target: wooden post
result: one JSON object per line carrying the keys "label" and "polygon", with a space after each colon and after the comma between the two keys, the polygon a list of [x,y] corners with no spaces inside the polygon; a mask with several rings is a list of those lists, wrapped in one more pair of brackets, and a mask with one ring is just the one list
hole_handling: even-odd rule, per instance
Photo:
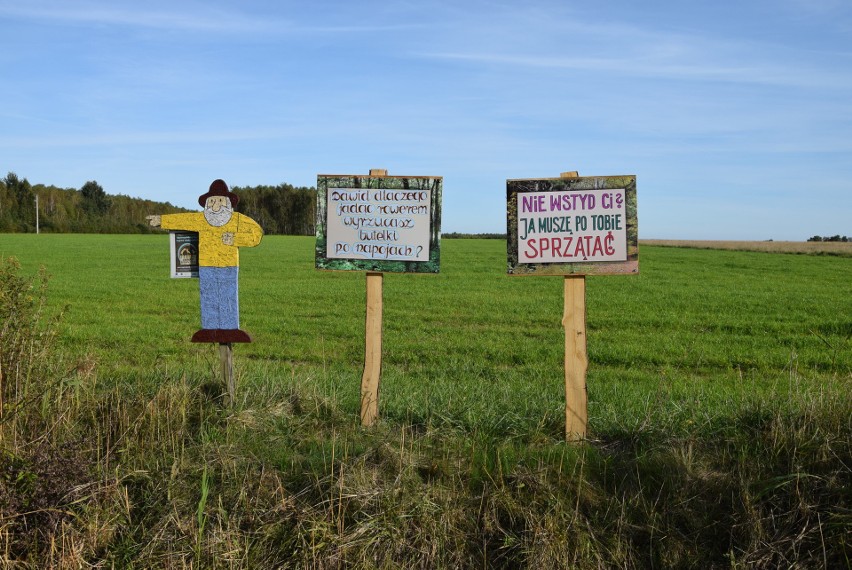
{"label": "wooden post", "polygon": [[[577,441],[585,438],[587,429],[587,396],[586,377],[588,365],[586,331],[585,275],[565,275],[564,280],[564,307],[562,323],[565,329],[565,388],[566,406],[565,410],[566,420],[566,440]],[[578,178],[578,171],[562,172],[561,178]]]}
{"label": "wooden post", "polygon": [[[377,272],[367,272],[366,277],[366,318],[365,341],[365,362],[361,385],[361,425],[367,427],[374,425],[378,418],[378,404],[382,358],[383,287],[383,273]],[[370,176],[387,176],[387,170],[379,169],[370,169]]]}
{"label": "wooden post", "polygon": [[236,391],[235,380],[233,370],[233,356],[231,343],[220,343],[219,347],[221,368],[227,393],[226,398],[228,406],[234,406],[236,399]]}
{"label": "wooden post", "polygon": [[565,352],[566,438],[570,441],[585,439],[587,426],[587,397],[586,378],[588,363],[586,333],[585,276],[565,275],[564,280],[564,300],[563,325],[565,329]]}
{"label": "wooden post", "polygon": [[366,427],[372,426],[378,418],[378,403],[382,358],[383,273],[368,272],[366,276],[366,290],[367,296],[366,313],[365,362],[361,385],[361,424]]}

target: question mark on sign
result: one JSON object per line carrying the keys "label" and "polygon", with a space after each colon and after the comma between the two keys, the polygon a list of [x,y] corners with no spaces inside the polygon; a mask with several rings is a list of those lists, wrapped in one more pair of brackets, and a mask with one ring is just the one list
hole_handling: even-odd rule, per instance
{"label": "question mark on sign", "polygon": [[419,257],[420,254],[423,249],[423,246],[421,245],[419,246],[417,246],[417,251],[415,255],[415,257]]}

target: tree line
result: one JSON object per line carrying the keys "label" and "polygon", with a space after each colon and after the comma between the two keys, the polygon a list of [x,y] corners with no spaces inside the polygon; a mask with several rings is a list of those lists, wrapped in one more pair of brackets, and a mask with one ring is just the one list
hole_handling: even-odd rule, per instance
{"label": "tree line", "polygon": [[315,235],[315,226],[317,193],[315,188],[295,187],[286,183],[273,186],[263,185],[252,187],[240,187],[236,186],[230,189],[240,197],[235,210],[252,218],[261,226],[265,234],[302,235]]}
{"label": "tree line", "polygon": [[808,242],[847,242],[852,241],[852,238],[848,237],[844,235],[824,236],[815,235],[807,239]]}
{"label": "tree line", "polygon": [[442,238],[457,239],[491,239],[506,240],[508,238],[506,233],[469,233],[451,232],[449,233],[442,233]]}
{"label": "tree line", "polygon": [[[0,178],[0,233],[36,233],[36,206],[38,202],[38,230],[47,233],[149,233],[159,231],[148,226],[145,216],[153,214],[166,214],[192,211],[177,207],[168,202],[161,202],[122,195],[109,195],[95,180],[87,181],[80,189],[62,188],[40,184],[33,185],[27,180],[10,171],[5,178]],[[296,187],[286,184],[276,186],[236,187],[231,189],[241,197],[236,209],[255,219],[267,234],[313,235],[314,231],[316,204],[316,192],[314,188]]]}

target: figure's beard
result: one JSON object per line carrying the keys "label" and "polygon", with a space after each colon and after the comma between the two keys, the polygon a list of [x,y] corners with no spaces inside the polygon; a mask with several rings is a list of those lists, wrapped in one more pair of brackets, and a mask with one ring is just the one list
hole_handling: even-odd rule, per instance
{"label": "figure's beard", "polygon": [[219,227],[224,225],[232,218],[233,208],[229,206],[222,206],[218,212],[214,212],[211,208],[204,208],[204,217],[209,224],[215,227]]}

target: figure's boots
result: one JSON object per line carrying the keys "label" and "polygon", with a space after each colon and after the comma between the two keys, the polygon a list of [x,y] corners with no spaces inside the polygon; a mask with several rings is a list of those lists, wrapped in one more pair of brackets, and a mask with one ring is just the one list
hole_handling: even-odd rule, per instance
{"label": "figure's boots", "polygon": [[252,342],[252,337],[246,332],[240,329],[200,329],[191,337],[191,342],[198,343],[218,343],[222,344],[231,343],[248,343]]}

